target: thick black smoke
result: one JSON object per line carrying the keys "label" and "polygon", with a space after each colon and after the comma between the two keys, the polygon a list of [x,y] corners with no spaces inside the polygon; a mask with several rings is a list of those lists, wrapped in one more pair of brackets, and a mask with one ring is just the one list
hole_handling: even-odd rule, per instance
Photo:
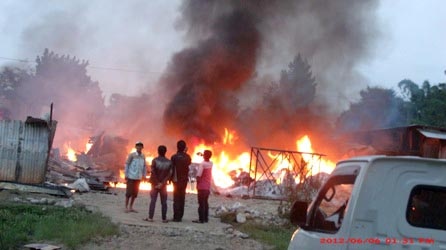
{"label": "thick black smoke", "polygon": [[[164,122],[169,131],[187,137],[198,137],[214,143],[218,139],[223,127],[237,127],[243,125],[247,133],[258,128],[269,130],[268,138],[297,131],[291,125],[299,124],[301,131],[309,131],[317,123],[325,122],[324,128],[330,127],[330,120],[334,120],[334,114],[345,109],[355,94],[367,84],[355,70],[356,64],[367,57],[369,48],[373,45],[376,34],[374,21],[376,4],[376,0],[362,1],[341,0],[337,1],[307,0],[294,1],[212,1],[197,0],[184,2],[182,6],[182,17],[177,24],[186,30],[191,43],[195,45],[185,49],[174,56],[163,80],[168,92],[173,95],[164,114]],[[283,70],[299,54],[307,60],[317,84],[316,95],[312,103],[298,110],[287,110],[288,107],[275,109],[276,113],[268,115],[259,111],[264,103],[264,95],[271,82],[266,82],[257,77]],[[250,144],[258,142],[255,137],[241,134]],[[277,98],[293,98],[292,91]],[[300,119],[308,122],[291,122],[287,119]],[[303,87],[298,96],[307,96]],[[327,117],[323,122],[320,117]],[[278,126],[270,126],[275,122]],[[249,125],[254,129],[246,129]],[[240,107],[243,101],[245,107]]]}
{"label": "thick black smoke", "polygon": [[[56,98],[54,118],[62,121],[65,114],[70,122],[80,120],[77,115],[88,121],[93,120],[84,113],[102,114],[100,121],[94,123],[93,130],[116,134],[133,141],[140,140],[173,145],[180,136],[186,139],[194,137],[211,142],[220,140],[225,127],[239,132],[238,137],[249,145],[270,144],[274,141],[294,143],[298,132],[327,129],[336,118],[367,84],[355,70],[356,65],[367,58],[377,36],[375,18],[376,0],[355,1],[351,0],[246,0],[240,1],[194,0],[182,2],[176,26],[186,31],[185,42],[172,35],[170,17],[177,14],[169,4],[157,5],[150,1],[137,0],[126,3],[91,2],[86,0],[53,5],[34,1],[25,8],[37,15],[34,19],[24,19],[19,15],[9,15],[8,22],[27,23],[20,33],[22,39],[19,46],[24,58],[40,53],[46,46],[57,53],[90,60],[92,65],[115,67],[151,73],[142,75],[121,71],[99,70],[89,66],[87,75],[92,75],[95,81],[102,73],[95,101],[85,101],[83,95],[57,87],[59,80],[47,81],[46,88],[56,88],[53,92],[42,89],[25,92],[29,100],[48,100],[46,106]],[[285,70],[298,54],[310,67],[310,78],[315,82],[282,84],[281,70]],[[90,129],[80,136],[78,121],[72,125],[61,121],[57,136],[63,142],[76,135],[82,141],[92,133]],[[165,55],[185,45],[189,45],[173,56],[158,86],[157,79],[165,64]],[[20,114],[39,116],[42,110],[24,110]],[[61,106],[68,103],[72,104],[68,112],[61,112]],[[67,101],[63,92],[68,92],[74,101]],[[167,40],[160,46],[156,42],[167,36]],[[269,86],[279,86],[278,90],[269,91]],[[154,18],[158,21],[157,25],[150,25]],[[105,111],[103,104],[104,99],[108,101]],[[304,102],[306,106],[292,107]],[[158,36],[162,31],[167,35]]]}
{"label": "thick black smoke", "polygon": [[225,125],[230,125],[238,110],[238,104],[234,94],[241,86],[251,78],[254,71],[260,39],[259,33],[255,26],[254,18],[250,12],[240,10],[221,16],[213,22],[210,37],[199,42],[196,47],[186,49],[175,55],[170,69],[173,74],[165,80],[169,89],[179,89],[168,105],[164,114],[164,120],[167,128],[190,138],[194,136],[201,138],[208,142],[218,141]]}

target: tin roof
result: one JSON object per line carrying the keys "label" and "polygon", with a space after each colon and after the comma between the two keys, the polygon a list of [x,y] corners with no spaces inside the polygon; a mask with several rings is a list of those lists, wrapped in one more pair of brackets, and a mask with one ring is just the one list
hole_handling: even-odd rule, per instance
{"label": "tin roof", "polygon": [[423,135],[426,137],[435,139],[446,140],[446,132],[435,130],[430,130],[419,128],[418,127],[418,131]]}

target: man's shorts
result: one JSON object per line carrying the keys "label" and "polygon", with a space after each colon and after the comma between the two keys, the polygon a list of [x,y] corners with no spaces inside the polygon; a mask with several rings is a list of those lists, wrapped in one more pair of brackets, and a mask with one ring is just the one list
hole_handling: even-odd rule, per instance
{"label": "man's shorts", "polygon": [[126,197],[132,197],[136,198],[138,194],[140,182],[140,180],[135,180],[129,179],[127,180],[126,193]]}

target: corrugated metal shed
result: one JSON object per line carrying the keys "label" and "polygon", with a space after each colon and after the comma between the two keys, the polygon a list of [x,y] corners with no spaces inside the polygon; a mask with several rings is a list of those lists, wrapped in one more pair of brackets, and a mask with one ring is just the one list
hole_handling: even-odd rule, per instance
{"label": "corrugated metal shed", "polygon": [[55,121],[48,123],[44,120],[28,117],[26,122],[14,120],[4,120],[0,121],[0,181],[10,181],[28,184],[39,184],[44,182],[49,152],[55,132],[57,122]]}

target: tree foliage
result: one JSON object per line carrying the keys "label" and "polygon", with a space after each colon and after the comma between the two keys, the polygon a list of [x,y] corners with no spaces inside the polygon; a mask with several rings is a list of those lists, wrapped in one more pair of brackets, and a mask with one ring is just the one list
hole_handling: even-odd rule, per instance
{"label": "tree foliage", "polygon": [[278,85],[280,96],[285,97],[281,99],[285,107],[289,107],[293,110],[307,106],[314,100],[316,91],[316,85],[314,76],[312,75],[311,68],[307,61],[299,54],[295,58],[288,66],[288,70],[282,70],[280,80]]}
{"label": "tree foliage", "polygon": [[394,90],[376,87],[367,87],[367,89],[360,91],[360,100],[355,103],[351,103],[349,109],[341,114],[337,121],[337,126],[341,131],[362,130],[367,130],[392,127],[406,125],[407,121],[404,109],[405,106],[402,97],[397,97]]}
{"label": "tree foliage", "polygon": [[20,107],[22,102],[19,100],[21,99],[17,90],[24,82],[28,81],[31,76],[27,70],[15,67],[4,67],[0,72],[0,119],[11,119],[11,111]]}
{"label": "tree foliage", "polygon": [[409,101],[407,105],[407,113],[411,123],[423,125],[446,127],[446,83],[441,83],[433,86],[427,81],[424,82],[421,87],[409,80],[404,80],[397,84]]}
{"label": "tree foliage", "polygon": [[69,120],[80,125],[84,125],[89,122],[93,123],[101,114],[105,108],[102,93],[97,82],[91,80],[87,73],[88,61],[81,61],[75,57],[71,57],[67,55],[59,55],[46,49],[43,54],[37,57],[35,69],[29,71],[18,68],[4,68],[0,73],[0,95],[3,100],[0,104],[6,109],[11,119],[23,119],[27,116],[34,116],[39,117],[49,112],[49,105],[54,102],[55,108],[55,115],[56,119]]}
{"label": "tree foliage", "polygon": [[280,112],[281,114],[286,113],[291,115],[295,115],[300,110],[309,106],[315,98],[316,88],[315,79],[311,71],[311,67],[305,59],[299,54],[288,65],[288,70],[282,70],[279,82],[277,83],[274,82],[267,86],[263,96],[263,105],[272,112]]}
{"label": "tree foliage", "polygon": [[426,80],[421,86],[407,79],[399,82],[398,86],[400,90],[401,96],[397,96],[393,90],[389,89],[374,87],[370,87],[360,92],[360,98],[358,102],[351,103],[350,108],[341,114],[337,121],[337,128],[342,131],[379,129],[391,127],[414,125],[413,124],[440,127],[446,127],[446,83],[440,83],[437,85],[432,85]]}

